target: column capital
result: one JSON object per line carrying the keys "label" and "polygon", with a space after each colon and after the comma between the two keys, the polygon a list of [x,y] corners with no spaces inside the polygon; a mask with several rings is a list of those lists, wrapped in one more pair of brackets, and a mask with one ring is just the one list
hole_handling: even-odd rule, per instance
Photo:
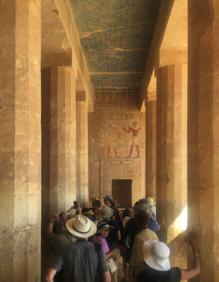
{"label": "column capital", "polygon": [[87,101],[87,94],[85,90],[77,90],[76,93],[76,101]]}
{"label": "column capital", "polygon": [[165,50],[161,50],[159,56],[159,65],[158,67],[170,65],[183,64],[187,64],[188,58],[188,54],[187,50],[179,50],[163,49]]}
{"label": "column capital", "polygon": [[51,52],[47,53],[42,53],[42,67],[59,66],[71,66],[72,62],[72,56],[71,52]]}

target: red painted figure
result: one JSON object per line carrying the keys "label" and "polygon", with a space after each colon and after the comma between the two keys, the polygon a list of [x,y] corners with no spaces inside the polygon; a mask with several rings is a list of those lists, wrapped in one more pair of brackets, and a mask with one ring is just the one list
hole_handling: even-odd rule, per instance
{"label": "red painted figure", "polygon": [[139,131],[142,129],[138,127],[138,125],[137,121],[134,121],[132,125],[133,126],[131,126],[127,128],[123,127],[123,130],[127,133],[131,133],[132,137],[130,149],[129,154],[127,157],[128,158],[130,158],[133,154],[134,147],[136,150],[136,156],[134,157],[138,158],[140,154],[140,149],[138,143],[138,139]]}

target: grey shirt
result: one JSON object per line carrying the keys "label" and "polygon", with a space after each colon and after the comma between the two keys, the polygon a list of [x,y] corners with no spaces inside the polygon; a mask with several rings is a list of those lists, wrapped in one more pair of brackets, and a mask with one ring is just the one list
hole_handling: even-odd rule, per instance
{"label": "grey shirt", "polygon": [[59,271],[63,268],[64,282],[101,282],[103,273],[109,271],[108,268],[106,258],[100,247],[99,251],[95,250],[95,245],[85,240],[79,240],[74,243],[67,245],[63,250],[61,254],[55,257],[51,263],[50,267]]}

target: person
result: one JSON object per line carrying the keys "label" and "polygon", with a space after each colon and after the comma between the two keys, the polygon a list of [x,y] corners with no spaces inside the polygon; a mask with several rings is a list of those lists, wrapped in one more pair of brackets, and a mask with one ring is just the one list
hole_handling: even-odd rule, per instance
{"label": "person", "polygon": [[123,259],[123,264],[124,280],[123,280],[124,282],[129,280],[129,256],[130,258],[128,246],[126,241],[127,239],[127,234],[126,225],[131,218],[132,214],[132,210],[130,209],[125,209],[123,213],[121,224],[121,235],[120,252]]}
{"label": "person", "polygon": [[[76,241],[75,237],[70,235],[65,226],[62,222],[62,227],[57,228],[56,225],[60,220],[61,217],[63,222],[64,222],[63,216],[62,213],[60,214],[55,214],[51,215],[50,220],[47,227],[47,235],[49,246],[50,246],[52,255],[56,255],[61,252],[64,247],[68,244],[72,242],[72,243]],[[58,233],[57,231],[58,228]]]}
{"label": "person", "polygon": [[156,219],[156,215],[153,213],[153,209],[152,208],[150,199],[146,198],[147,199],[140,199],[138,202],[137,208],[139,211],[143,210],[147,212],[149,215],[148,228],[153,231],[156,232],[158,232],[160,230],[160,226]]}
{"label": "person", "polygon": [[[102,210],[102,218],[106,221],[108,225],[113,227],[110,231],[109,229],[109,233],[106,239],[108,239],[107,240],[110,250],[113,250],[113,259],[117,267],[118,267],[119,260],[120,256],[119,250],[119,246],[121,238],[121,235],[119,223],[115,220],[113,220],[114,210],[108,206],[107,205],[103,205]],[[115,271],[112,275],[112,280],[113,282],[117,282],[118,278],[118,271]]]}
{"label": "person", "polygon": [[88,241],[88,238],[92,236],[96,233],[96,225],[90,220],[86,217],[79,214],[75,218],[69,219],[66,223],[66,228],[71,234],[77,238],[76,242],[69,245],[64,248],[62,252],[55,257],[51,262],[46,274],[46,282],[53,282],[55,274],[63,268],[63,282],[103,282],[111,282],[111,278],[107,263],[107,261],[103,251],[92,243]]}
{"label": "person", "polygon": [[146,200],[148,203],[150,213],[156,220],[156,204],[153,198],[151,197],[147,197]]}
{"label": "person", "polygon": [[189,236],[188,242],[192,248],[193,252],[193,265],[192,269],[188,270],[184,270],[178,267],[171,267],[169,259],[170,251],[169,247],[165,243],[158,241],[149,241],[144,244],[143,248],[144,256],[144,260],[141,267],[136,276],[136,282],[141,282],[150,281],[157,282],[155,281],[164,282],[178,282],[182,280],[188,280],[196,276],[200,273],[200,264],[197,240],[196,236],[194,234]]}
{"label": "person", "polygon": [[144,257],[143,248],[143,246],[146,241],[153,240],[158,240],[158,238],[156,234],[148,228],[148,225],[149,217],[148,213],[142,211],[137,214],[136,220],[137,218],[137,230],[139,230],[134,239],[134,243],[132,253],[130,267],[131,282],[134,275],[135,277],[136,267],[139,262],[143,261]]}
{"label": "person", "polygon": [[101,207],[102,205],[100,200],[96,199],[92,201],[92,207],[93,215],[91,219],[97,224],[101,219]]}
{"label": "person", "polygon": [[137,222],[137,217],[139,213],[144,212],[148,214],[149,218],[148,223],[148,227],[151,231],[156,232],[160,229],[160,225],[159,224],[156,220],[155,218],[151,217],[150,210],[148,203],[146,199],[140,199],[134,204],[133,209],[134,216],[130,219],[129,220],[126,225],[126,241],[128,246],[127,255],[127,260],[130,261],[132,253],[132,251],[134,243],[134,239],[137,233],[138,233],[142,230],[139,230],[139,226]]}
{"label": "person", "polygon": [[[65,220],[66,216],[63,212],[59,214],[55,214],[51,215],[49,223],[47,227],[47,235],[48,259],[47,261],[49,262],[64,249],[67,245],[76,241],[75,237],[70,235],[66,228],[65,227]],[[63,271],[61,270],[60,272],[56,273],[54,280],[55,280],[56,282],[63,281]]]}
{"label": "person", "polygon": [[97,228],[97,234],[94,236],[93,241],[95,244],[99,244],[101,247],[103,251],[106,256],[107,259],[111,258],[114,255],[113,250],[110,250],[108,243],[106,238],[108,237],[110,229],[112,228],[106,221],[102,221],[98,223]]}

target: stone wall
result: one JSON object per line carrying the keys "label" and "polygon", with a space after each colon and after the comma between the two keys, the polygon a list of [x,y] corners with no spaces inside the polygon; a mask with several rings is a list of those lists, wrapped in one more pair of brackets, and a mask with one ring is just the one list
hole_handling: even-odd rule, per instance
{"label": "stone wall", "polygon": [[101,91],[96,92],[95,112],[89,114],[89,185],[90,197],[103,196],[107,194],[112,194],[112,179],[128,179],[132,180],[132,204],[139,198],[145,196],[145,171],[144,167],[145,163],[145,114],[140,112],[137,108],[137,97],[136,93],[128,92],[110,91],[102,93]]}

